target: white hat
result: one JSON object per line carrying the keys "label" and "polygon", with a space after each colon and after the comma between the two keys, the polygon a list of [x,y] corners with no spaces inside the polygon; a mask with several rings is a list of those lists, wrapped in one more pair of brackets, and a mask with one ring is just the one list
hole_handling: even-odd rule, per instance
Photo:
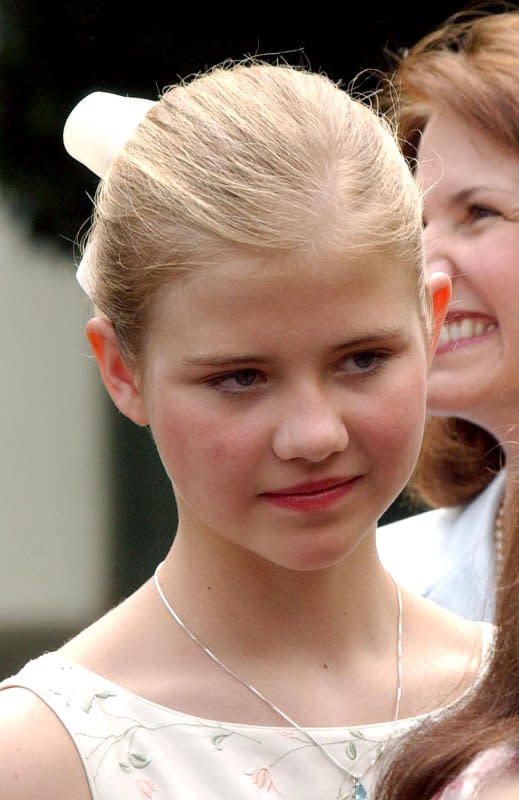
{"label": "white hat", "polygon": [[[116,154],[130,138],[136,128],[156,101],[123,96],[106,92],[94,92],[82,99],[73,109],[66,120],[63,132],[63,139],[66,150],[74,158],[86,166],[99,177],[103,178]],[[76,274],[77,280],[88,296],[92,297],[93,281],[89,268],[87,258],[88,247],[79,265]]]}
{"label": "white hat", "polygon": [[67,118],[63,132],[63,139],[66,150],[74,158],[82,163],[102,179],[105,174],[114,156],[128,140],[149,109],[157,103],[139,98],[132,98],[105,92],[95,92],[88,95],[77,104]]}

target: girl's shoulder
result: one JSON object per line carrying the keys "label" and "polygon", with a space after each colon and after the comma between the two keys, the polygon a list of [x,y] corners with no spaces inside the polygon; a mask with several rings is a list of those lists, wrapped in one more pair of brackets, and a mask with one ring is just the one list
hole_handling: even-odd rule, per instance
{"label": "girl's shoulder", "polygon": [[[0,774],[0,785],[11,787],[17,780],[15,773],[23,773],[23,779],[8,796],[12,800],[71,800],[100,800],[114,796],[128,798],[172,796],[187,800],[195,796],[257,798],[259,790],[313,800],[315,784],[323,788],[323,795],[335,797],[360,774],[367,790],[375,783],[385,756],[420,720],[410,719],[356,727],[312,728],[311,739],[296,728],[228,722],[196,717],[156,703],[130,691],[77,664],[65,660],[60,653],[49,653],[31,662],[1,686],[20,687],[0,691],[0,701],[13,709],[0,730],[0,741],[4,756]],[[344,767],[344,773],[334,768],[322,751],[329,751]]]}
{"label": "girl's shoulder", "polygon": [[459,703],[469,697],[485,675],[493,650],[495,627],[490,623],[466,620],[428,599],[405,591],[404,641],[405,690],[403,697],[403,705],[410,703],[412,708],[422,704],[433,712],[443,714],[457,707]]}
{"label": "girl's shoulder", "polygon": [[30,690],[13,685],[4,687],[0,684],[0,731],[0,750],[2,754],[0,761],[0,784],[3,796],[13,800],[54,800],[89,800],[91,796],[76,750],[64,727],[48,705]]}

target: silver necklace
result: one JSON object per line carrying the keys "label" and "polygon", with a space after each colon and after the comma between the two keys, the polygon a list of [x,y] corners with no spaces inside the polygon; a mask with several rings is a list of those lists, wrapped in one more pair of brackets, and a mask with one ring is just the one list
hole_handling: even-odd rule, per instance
{"label": "silver necklace", "polygon": [[[154,582],[156,590],[165,608],[179,626],[204,653],[218,666],[252,693],[318,749],[341,773],[351,779],[353,783],[350,800],[368,800],[367,791],[362,781],[365,776],[384,752],[392,737],[387,740],[384,744],[377,746],[375,755],[360,775],[349,771],[319,742],[319,741],[256,688],[238,675],[212,652],[196,635],[180,617],[170,604],[163,591],[159,581],[159,572],[163,562],[160,562],[154,573]],[[394,584],[398,610],[397,614],[396,659],[397,666],[395,702],[392,721],[393,725],[398,721],[402,687],[402,644],[403,622],[403,607],[400,589],[394,578],[391,576]],[[348,800],[345,795],[341,800]]]}

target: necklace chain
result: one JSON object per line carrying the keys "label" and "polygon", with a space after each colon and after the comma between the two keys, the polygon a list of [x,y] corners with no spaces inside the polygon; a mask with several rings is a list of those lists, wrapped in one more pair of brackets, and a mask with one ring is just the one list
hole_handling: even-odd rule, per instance
{"label": "necklace chain", "polygon": [[[166,598],[159,581],[159,571],[163,563],[159,563],[154,574],[154,582],[156,590],[165,608],[179,626],[204,653],[218,666],[247,689],[311,743],[332,763],[345,775],[353,781],[351,798],[367,798],[366,790],[362,784],[362,779],[383,753],[392,737],[384,743],[378,743],[375,755],[361,774],[356,774],[347,770],[318,740],[255,687],[239,676],[202,642],[180,617]],[[403,607],[400,589],[394,578],[392,578],[394,585],[397,602],[397,606],[396,687],[394,707],[392,722],[394,726],[399,717],[402,686],[402,645],[403,623]]]}

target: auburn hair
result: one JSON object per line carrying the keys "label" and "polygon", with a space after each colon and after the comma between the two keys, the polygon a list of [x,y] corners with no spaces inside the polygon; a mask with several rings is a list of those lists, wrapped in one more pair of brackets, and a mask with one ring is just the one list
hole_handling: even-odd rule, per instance
{"label": "auburn hair", "polygon": [[[395,109],[399,122],[399,132],[407,158],[414,159],[419,135],[432,111],[437,108],[450,109],[487,133],[495,140],[519,153],[519,10],[492,15],[482,11],[468,18],[463,14],[452,17],[439,29],[424,38],[408,51],[397,64],[394,78],[398,95]],[[425,723],[404,742],[376,794],[378,800],[428,800],[445,787],[481,751],[498,744],[509,743],[519,749],[519,486],[508,503],[504,541],[504,560],[496,592],[496,638],[490,662],[481,681],[465,702],[438,721]],[[425,442],[414,480],[414,491],[432,505],[466,503],[483,489],[503,463],[503,452],[497,441],[483,428],[461,419],[435,418],[429,420]]]}
{"label": "auburn hair", "polygon": [[[395,123],[402,149],[412,168],[416,162],[417,149],[423,129],[432,113],[438,110],[452,113],[462,118],[472,127],[483,131],[498,144],[519,157],[519,12],[502,10],[508,7],[494,5],[461,12],[449,18],[445,24],[422,39],[399,56],[391,78],[389,113]],[[408,491],[414,500],[432,506],[451,506],[467,503],[484,489],[504,464],[504,452],[494,437],[478,425],[462,419],[438,417],[427,421],[422,451]],[[500,9],[503,13],[490,13],[490,8]]]}

